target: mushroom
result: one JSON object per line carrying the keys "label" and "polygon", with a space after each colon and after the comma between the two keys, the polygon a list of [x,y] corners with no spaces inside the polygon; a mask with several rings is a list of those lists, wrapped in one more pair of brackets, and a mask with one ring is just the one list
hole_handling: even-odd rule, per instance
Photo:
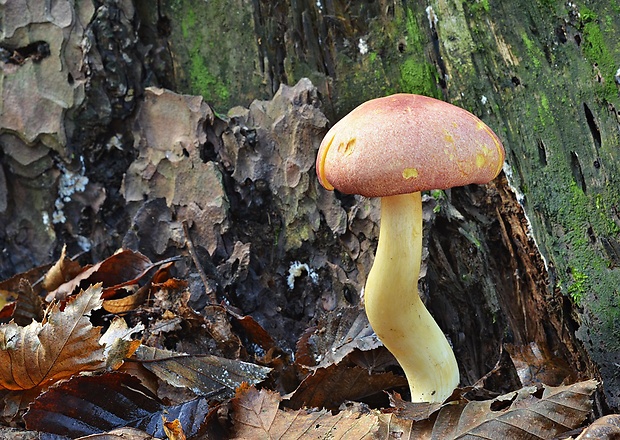
{"label": "mushroom", "polygon": [[413,402],[444,402],[459,384],[459,369],[452,349],[444,334],[424,305],[418,294],[418,282],[422,245],[422,214],[421,191],[490,182],[501,171],[505,153],[500,140],[487,125],[466,110],[436,99],[412,94],[397,94],[365,102],[343,118],[330,129],[321,143],[316,162],[317,174],[320,182],[326,189],[372,197],[381,197],[381,220],[379,238],[375,259],[364,289],[365,308],[370,324],[379,338],[400,364],[407,378]]}

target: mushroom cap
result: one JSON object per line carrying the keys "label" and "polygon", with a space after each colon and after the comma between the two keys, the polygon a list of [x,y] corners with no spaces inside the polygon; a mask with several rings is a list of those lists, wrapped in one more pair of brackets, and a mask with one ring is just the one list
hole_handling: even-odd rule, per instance
{"label": "mushroom cap", "polygon": [[486,183],[495,178],[502,168],[505,154],[503,146],[495,133],[477,117],[465,110],[440,100],[414,94],[396,94],[386,97],[370,100],[357,107],[333,126],[327,133],[320,146],[316,162],[317,174],[322,185],[329,190],[337,189],[343,193],[363,195],[369,197],[380,197],[436,189],[443,189],[475,183],[479,184]]}

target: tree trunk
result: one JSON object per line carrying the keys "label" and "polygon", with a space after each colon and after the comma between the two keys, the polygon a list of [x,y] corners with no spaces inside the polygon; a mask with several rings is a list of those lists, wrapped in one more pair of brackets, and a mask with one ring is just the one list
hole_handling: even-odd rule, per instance
{"label": "tree trunk", "polygon": [[[594,0],[581,4],[548,0],[460,0],[346,2],[342,1],[214,1],[162,0],[158,2],[94,2],[48,2],[52,10],[34,8],[41,16],[15,25],[15,34],[3,28],[3,103],[17,89],[17,73],[37,82],[40,91],[54,87],[65,95],[43,101],[60,104],[52,126],[31,125],[35,115],[21,123],[4,104],[1,119],[4,181],[0,173],[0,214],[6,227],[0,239],[9,254],[1,266],[3,276],[49,260],[61,240],[73,243],[76,253],[86,237],[93,260],[121,243],[144,243],[129,225],[162,210],[173,220],[178,206],[154,203],[155,195],[129,201],[120,182],[140,151],[135,139],[145,121],[135,109],[145,104],[145,86],[159,86],[190,95],[201,95],[219,114],[241,104],[225,118],[201,113],[207,139],[198,138],[201,160],[212,163],[210,178],[227,199],[227,220],[208,233],[204,258],[221,269],[232,258],[234,243],[250,243],[255,285],[235,279],[219,289],[221,295],[233,294],[241,309],[267,321],[276,313],[265,298],[275,301],[286,319],[272,330],[290,346],[315,313],[308,304],[330,290],[340,300],[355,298],[361,289],[376,243],[376,203],[324,192],[315,184],[312,156],[327,124],[312,108],[318,105],[316,92],[305,82],[292,91],[280,88],[308,77],[318,89],[322,111],[332,123],[364,100],[400,91],[436,96],[472,111],[497,132],[507,149],[506,169],[492,184],[434,193],[426,203],[428,266],[422,286],[430,308],[455,348],[464,384],[473,383],[494,367],[502,352],[509,354],[523,383],[534,379],[556,384],[580,375],[601,377],[607,405],[620,407],[620,315],[619,298],[620,264],[619,118],[620,3]],[[286,284],[289,265],[297,259],[311,262],[323,277],[319,287],[306,283],[294,302]],[[60,214],[56,205],[58,176],[89,176],[87,201],[71,200]],[[5,55],[40,40],[47,40],[52,54],[21,64]],[[43,223],[43,213],[65,215],[66,222]],[[279,167],[290,167],[294,161],[295,179],[278,174]],[[40,23],[55,31],[56,40],[49,40]],[[26,207],[17,202],[25,196],[37,202]],[[69,55],[77,47],[83,36],[86,42],[78,55]],[[254,99],[270,99],[280,90],[275,101],[251,104]],[[50,59],[63,59],[61,69],[50,65]],[[271,159],[276,167],[258,167]],[[287,148],[285,155],[267,149]],[[3,5],[5,17],[16,17]],[[68,13],[74,21],[59,19]]]}

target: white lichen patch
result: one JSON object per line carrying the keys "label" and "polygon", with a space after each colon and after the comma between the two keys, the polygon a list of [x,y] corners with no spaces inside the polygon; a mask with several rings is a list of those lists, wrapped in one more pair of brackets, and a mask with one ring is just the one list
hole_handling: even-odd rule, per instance
{"label": "white lichen patch", "polygon": [[525,197],[523,193],[513,184],[514,178],[513,172],[511,166],[505,161],[503,165],[503,170],[506,176],[509,187],[515,195],[518,203],[521,205],[524,217],[527,223],[527,234],[532,240],[534,244],[539,251],[539,254],[547,271],[549,270],[548,263],[544,255],[540,250],[541,249],[534,235],[531,221],[527,214],[525,207]]}
{"label": "white lichen patch", "polygon": [[81,158],[82,165],[79,172],[74,172],[67,169],[64,165],[60,164],[58,166],[61,172],[58,187],[58,196],[54,203],[55,209],[52,215],[52,222],[55,224],[64,223],[66,220],[63,209],[66,203],[70,201],[73,194],[77,192],[84,192],[89,181],[88,177],[84,175],[85,170],[83,158]]}
{"label": "white lichen patch", "polygon": [[368,53],[369,49],[367,41],[363,38],[360,38],[358,44],[358,48],[361,54],[364,55]]}
{"label": "white lichen patch", "polygon": [[429,23],[429,27],[430,27],[432,31],[436,26],[438,21],[437,15],[435,13],[432,7],[432,6],[429,5],[426,9],[427,18]]}
{"label": "white lichen patch", "polygon": [[287,284],[289,289],[292,290],[294,287],[295,279],[301,276],[305,273],[309,276],[311,280],[314,284],[318,284],[318,274],[306,263],[302,263],[298,261],[294,261],[290,266],[288,271]]}

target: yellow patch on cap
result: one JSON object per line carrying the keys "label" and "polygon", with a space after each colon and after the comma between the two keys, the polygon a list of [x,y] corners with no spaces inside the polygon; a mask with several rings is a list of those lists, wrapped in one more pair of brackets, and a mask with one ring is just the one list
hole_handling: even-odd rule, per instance
{"label": "yellow patch on cap", "polygon": [[[497,164],[497,168],[495,172],[495,175],[499,174],[503,166],[504,156],[504,150],[496,134],[485,124],[479,120],[477,128],[480,129],[484,129],[489,135],[493,140],[497,154],[499,159]],[[485,145],[485,149],[489,154],[492,150]]]}
{"label": "yellow patch on cap", "polygon": [[408,179],[417,178],[418,176],[418,170],[415,168],[405,168],[402,173],[402,175],[404,179]]}
{"label": "yellow patch on cap", "polygon": [[338,147],[338,151],[342,153],[344,156],[348,156],[352,154],[353,152],[356,141],[356,138],[352,138],[345,143],[344,142],[340,143]]}
{"label": "yellow patch on cap", "polygon": [[334,190],[334,187],[327,180],[325,173],[325,167],[326,157],[331,146],[333,142],[335,134],[329,141],[320,153],[317,163],[317,169],[318,167],[317,173],[319,178],[320,184],[328,190]]}

